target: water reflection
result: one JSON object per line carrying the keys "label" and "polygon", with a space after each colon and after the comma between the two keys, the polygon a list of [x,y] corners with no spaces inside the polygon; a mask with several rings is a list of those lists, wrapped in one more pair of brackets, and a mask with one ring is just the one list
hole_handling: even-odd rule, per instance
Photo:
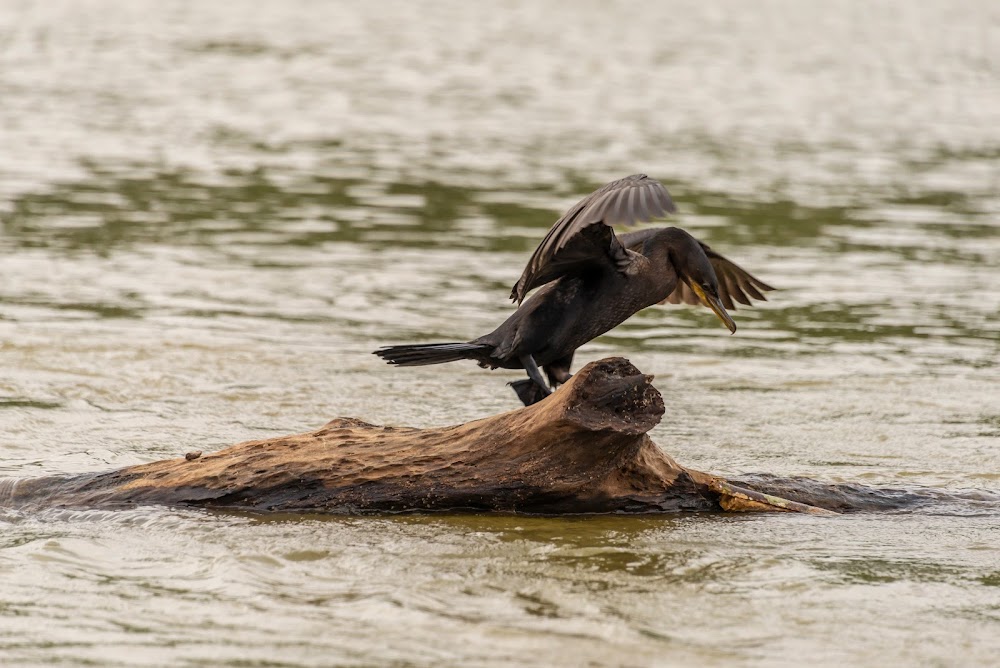
{"label": "water reflection", "polygon": [[[448,303],[456,281],[473,280],[476,294],[501,293],[517,274],[519,264],[558,213],[559,190],[537,188],[527,196],[537,203],[528,207],[512,202],[517,192],[477,190],[431,182],[387,183],[297,175],[290,180],[262,169],[242,173],[231,170],[213,181],[198,173],[131,166],[127,174],[90,165],[89,181],[56,184],[45,191],[20,195],[2,217],[6,243],[22,248],[45,248],[93,252],[103,256],[118,250],[158,244],[220,250],[229,262],[242,261],[259,270],[279,271],[326,264],[330,246],[352,244],[390,257],[406,248],[443,251],[442,262],[412,263],[416,271],[441,274],[423,299]],[[1000,338],[988,315],[1000,307],[989,267],[997,252],[994,243],[971,244],[972,239],[990,240],[991,224],[923,223],[918,236],[908,227],[893,235],[885,220],[869,223],[864,209],[818,208],[783,201],[743,202],[677,184],[683,215],[677,221],[747,266],[761,266],[767,280],[790,292],[777,292],[763,309],[740,309],[746,337],[758,337],[754,345],[719,347],[719,353],[748,356],[786,353],[778,342],[808,339],[813,344],[880,343],[917,338],[945,339],[962,348],[980,338],[995,344]],[[696,309],[667,309],[672,326],[661,334],[645,322],[662,323],[658,308],[641,315],[607,339],[628,349],[677,349],[690,344],[676,329],[696,331],[704,320]],[[48,294],[7,295],[6,302],[27,307],[46,305],[68,312],[89,312],[100,318],[142,317],[144,296],[141,282],[118,302],[54,301]],[[941,211],[958,212],[968,199],[935,194],[915,198],[921,208],[936,202]],[[370,254],[359,265],[372,277],[385,271],[387,264]],[[809,266],[808,296],[800,288],[802,267]],[[504,300],[497,296],[489,313],[503,316]],[[219,314],[217,310],[185,309],[192,316]],[[315,319],[323,316],[301,314],[293,317]],[[461,260],[447,251],[465,253]]]}
{"label": "water reflection", "polygon": [[[463,248],[474,250],[528,252],[573,197],[591,191],[602,183],[575,179],[523,188],[499,182],[495,189],[468,188],[436,181],[394,182],[339,178],[259,167],[246,171],[231,168],[217,175],[141,164],[107,166],[88,163],[86,180],[57,183],[13,198],[1,218],[8,242],[30,247],[39,245],[106,252],[123,245],[163,242],[198,245],[231,241],[314,246],[329,242],[367,243],[376,246]],[[710,242],[734,247],[815,245],[818,240],[829,252],[884,251],[911,261],[982,261],[993,248],[957,246],[949,240],[990,237],[997,222],[975,205],[980,200],[965,192],[927,192],[906,197],[876,196],[870,204],[819,208],[788,200],[749,200],[701,189],[687,182],[669,181],[682,214],[669,222],[692,227]],[[880,245],[861,242],[867,230],[878,227]]]}

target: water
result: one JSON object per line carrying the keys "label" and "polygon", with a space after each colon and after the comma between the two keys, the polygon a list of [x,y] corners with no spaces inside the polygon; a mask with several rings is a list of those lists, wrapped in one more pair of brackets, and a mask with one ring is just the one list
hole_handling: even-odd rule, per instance
{"label": "water", "polygon": [[[505,297],[532,248],[563,209],[602,182],[641,170],[665,181],[680,206],[677,222],[780,289],[766,305],[735,312],[740,331],[731,338],[707,310],[653,307],[580,351],[578,362],[621,353],[655,376],[669,408],[653,439],[685,465],[729,475],[757,471],[899,487],[1000,492],[1000,122],[1000,10],[995,3],[796,3],[764,3],[392,3],[2,3],[0,18],[0,475],[14,477],[101,470],[313,428],[338,415],[416,426],[457,423],[514,407],[510,372],[483,372],[470,364],[394,370],[367,353],[382,343],[472,338],[493,328],[511,309]],[[0,662],[11,665],[800,665],[988,665],[1000,648],[1000,515],[991,501],[969,501],[911,513],[825,518],[790,516],[549,519],[520,517],[270,518],[163,509],[0,515]]]}

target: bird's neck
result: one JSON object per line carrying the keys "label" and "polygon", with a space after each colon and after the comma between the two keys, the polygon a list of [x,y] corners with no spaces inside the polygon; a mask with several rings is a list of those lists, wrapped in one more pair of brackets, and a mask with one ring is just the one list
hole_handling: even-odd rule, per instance
{"label": "bird's neck", "polygon": [[689,235],[679,228],[669,227],[658,231],[656,235],[647,240],[643,247],[642,252],[649,264],[649,269],[644,273],[655,285],[655,291],[664,293],[656,302],[667,297],[677,286],[679,280],[679,268],[682,257],[689,243]]}
{"label": "bird's neck", "polygon": [[687,233],[679,228],[673,227],[666,227],[657,229],[644,239],[640,247],[643,255],[651,258],[666,259],[672,250],[679,250],[684,244]]}

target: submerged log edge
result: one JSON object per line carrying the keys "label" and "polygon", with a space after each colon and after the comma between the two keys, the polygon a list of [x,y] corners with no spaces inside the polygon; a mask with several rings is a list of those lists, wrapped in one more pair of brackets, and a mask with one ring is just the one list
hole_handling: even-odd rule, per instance
{"label": "submerged log edge", "polygon": [[624,358],[609,358],[588,364],[553,395],[534,405],[456,426],[424,429],[373,425],[354,418],[337,418],[314,432],[241,443],[214,453],[191,452],[181,457],[101,473],[0,481],[0,506],[11,508],[117,508],[151,504],[272,512],[362,513],[456,511],[546,514],[614,513],[656,513],[686,511],[774,511],[832,515],[849,508],[840,497],[834,508],[802,498],[783,498],[754,483],[753,488],[679,465],[646,436],[664,415],[665,405],[650,376],[642,373]]}

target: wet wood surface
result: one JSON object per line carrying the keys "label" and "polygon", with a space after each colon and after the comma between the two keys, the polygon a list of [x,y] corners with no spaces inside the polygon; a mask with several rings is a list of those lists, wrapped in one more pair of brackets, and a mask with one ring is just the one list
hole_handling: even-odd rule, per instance
{"label": "wet wood surface", "polygon": [[[0,505],[23,507],[43,506],[101,508],[149,505],[195,506],[269,512],[365,513],[419,511],[485,511],[546,514],[583,513],[644,513],[690,511],[774,511],[831,514],[830,510],[809,503],[808,487],[799,486],[796,499],[770,494],[766,485],[743,485],[679,465],[646,435],[665,413],[662,397],[652,384],[653,379],[622,358],[609,358],[588,364],[557,392],[538,404],[457,426],[423,429],[372,425],[356,418],[336,418],[314,432],[241,443],[213,453],[191,452],[179,457],[102,473],[8,481],[0,487]],[[850,509],[841,502],[837,510]]]}

